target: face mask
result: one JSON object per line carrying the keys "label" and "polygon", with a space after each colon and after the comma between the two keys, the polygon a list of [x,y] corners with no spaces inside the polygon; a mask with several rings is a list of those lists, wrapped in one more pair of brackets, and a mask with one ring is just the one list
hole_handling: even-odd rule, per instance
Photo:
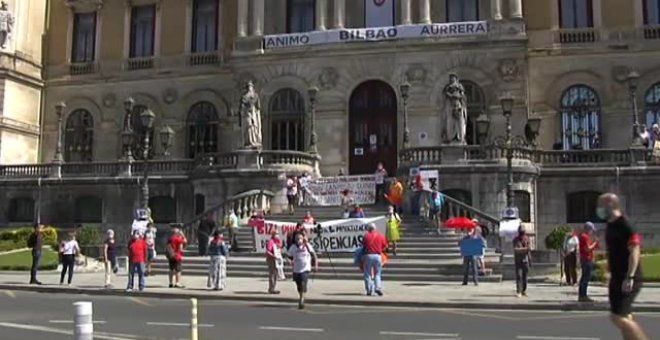
{"label": "face mask", "polygon": [[608,219],[610,215],[610,211],[608,211],[608,209],[604,207],[598,207],[596,210],[596,214],[599,218],[603,220],[607,220]]}

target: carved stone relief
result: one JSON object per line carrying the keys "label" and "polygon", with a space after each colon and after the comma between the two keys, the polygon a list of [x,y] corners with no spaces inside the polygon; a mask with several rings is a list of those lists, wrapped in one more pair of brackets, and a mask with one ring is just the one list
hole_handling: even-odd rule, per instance
{"label": "carved stone relief", "polygon": [[503,80],[508,81],[515,80],[518,74],[519,70],[517,63],[515,59],[503,59],[499,61],[498,69],[499,73]]}
{"label": "carved stone relief", "polygon": [[175,102],[178,98],[178,93],[176,89],[172,88],[168,88],[162,92],[162,100],[167,104],[171,104]]}
{"label": "carved stone relief", "polygon": [[318,82],[322,89],[326,90],[331,89],[335,87],[339,78],[339,76],[337,72],[334,68],[330,67],[325,67],[321,72],[318,77]]}
{"label": "carved stone relief", "polygon": [[423,83],[426,81],[428,72],[427,71],[421,64],[414,64],[409,66],[408,70],[406,72],[406,77],[409,82],[414,83]]}

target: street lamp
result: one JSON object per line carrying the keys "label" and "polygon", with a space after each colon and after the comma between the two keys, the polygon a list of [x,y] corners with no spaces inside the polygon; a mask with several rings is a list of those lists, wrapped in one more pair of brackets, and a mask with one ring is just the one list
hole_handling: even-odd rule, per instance
{"label": "street lamp", "polygon": [[513,181],[512,160],[513,156],[512,133],[511,118],[514,102],[514,98],[509,94],[505,94],[500,100],[503,114],[506,120],[506,134],[505,145],[506,151],[507,173],[506,198],[507,204],[507,208],[510,208],[514,206],[513,199]]}
{"label": "street lamp", "polygon": [[406,81],[405,81],[399,85],[400,94],[403,100],[403,123],[404,127],[403,140],[403,148],[410,148],[410,131],[408,125],[408,100],[409,96],[410,84]]}
{"label": "street lamp", "polygon": [[490,126],[490,120],[486,114],[482,113],[477,117],[476,122],[476,126],[478,141],[481,146],[484,146],[488,133]]}
{"label": "street lamp", "polygon": [[315,86],[308,89],[308,95],[310,102],[310,126],[311,132],[309,150],[310,153],[318,154],[318,149],[317,145],[318,141],[318,138],[315,127],[316,111],[316,99],[319,89]]}
{"label": "street lamp", "polygon": [[143,140],[143,151],[144,172],[142,186],[142,200],[141,205],[144,210],[148,209],[149,195],[148,179],[149,171],[149,164],[150,140],[150,135],[152,131],[155,118],[155,114],[148,107],[140,114],[140,118],[142,126]]}
{"label": "street lamp", "polygon": [[165,157],[169,157],[170,153],[169,154],[169,150],[172,145],[172,140],[175,133],[171,127],[167,126],[163,126],[160,131],[159,133],[160,135],[161,145],[163,149],[163,154]]}
{"label": "street lamp", "polygon": [[627,77],[629,89],[629,93],[632,106],[633,121],[632,142],[632,147],[641,147],[642,145],[639,128],[640,128],[638,112],[636,91],[637,93],[638,82],[640,75],[636,72],[632,70]]}
{"label": "street lamp", "polygon": [[527,141],[534,149],[537,146],[536,139],[539,135],[541,123],[541,118],[537,117],[529,117],[526,124],[525,128],[526,132]]}
{"label": "street lamp", "polygon": [[54,163],[58,163],[60,164],[64,162],[62,153],[63,137],[63,112],[66,107],[66,105],[63,101],[55,105],[55,111],[58,118],[57,137],[57,141],[55,153],[54,158]]}
{"label": "street lamp", "polygon": [[134,137],[134,132],[132,126],[132,115],[134,108],[135,102],[132,98],[128,97],[124,102],[125,115],[123,127],[121,135],[122,142],[124,149],[124,159],[129,162],[131,162],[134,160],[132,152],[132,148]]}

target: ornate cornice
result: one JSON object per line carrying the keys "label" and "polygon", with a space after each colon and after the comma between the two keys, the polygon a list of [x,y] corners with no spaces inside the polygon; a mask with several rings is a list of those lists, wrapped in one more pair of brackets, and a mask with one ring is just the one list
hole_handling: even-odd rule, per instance
{"label": "ornate cornice", "polygon": [[0,116],[0,130],[5,129],[13,130],[14,131],[31,135],[35,136],[39,136],[40,132],[39,126],[33,124],[27,123],[8,117]]}
{"label": "ornate cornice", "polygon": [[65,5],[74,11],[79,12],[87,12],[96,11],[101,10],[104,4],[104,0],[65,0]]}

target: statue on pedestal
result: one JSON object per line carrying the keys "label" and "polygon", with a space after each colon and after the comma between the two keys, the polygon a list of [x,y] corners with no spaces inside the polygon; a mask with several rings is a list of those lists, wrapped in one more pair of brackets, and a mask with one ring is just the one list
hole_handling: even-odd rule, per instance
{"label": "statue on pedestal", "polygon": [[449,79],[449,83],[444,87],[443,92],[445,98],[444,113],[443,142],[449,144],[465,144],[467,121],[467,99],[465,95],[465,91],[456,74],[450,74]]}
{"label": "statue on pedestal", "polygon": [[259,97],[255,91],[253,82],[249,81],[246,85],[240,101],[239,113],[239,117],[242,129],[243,139],[245,149],[261,149],[262,145],[261,118],[261,106]]}
{"label": "statue on pedestal", "polygon": [[8,9],[8,4],[3,0],[0,4],[0,48],[5,49],[10,38],[13,28],[14,21],[14,17],[12,13]]}

